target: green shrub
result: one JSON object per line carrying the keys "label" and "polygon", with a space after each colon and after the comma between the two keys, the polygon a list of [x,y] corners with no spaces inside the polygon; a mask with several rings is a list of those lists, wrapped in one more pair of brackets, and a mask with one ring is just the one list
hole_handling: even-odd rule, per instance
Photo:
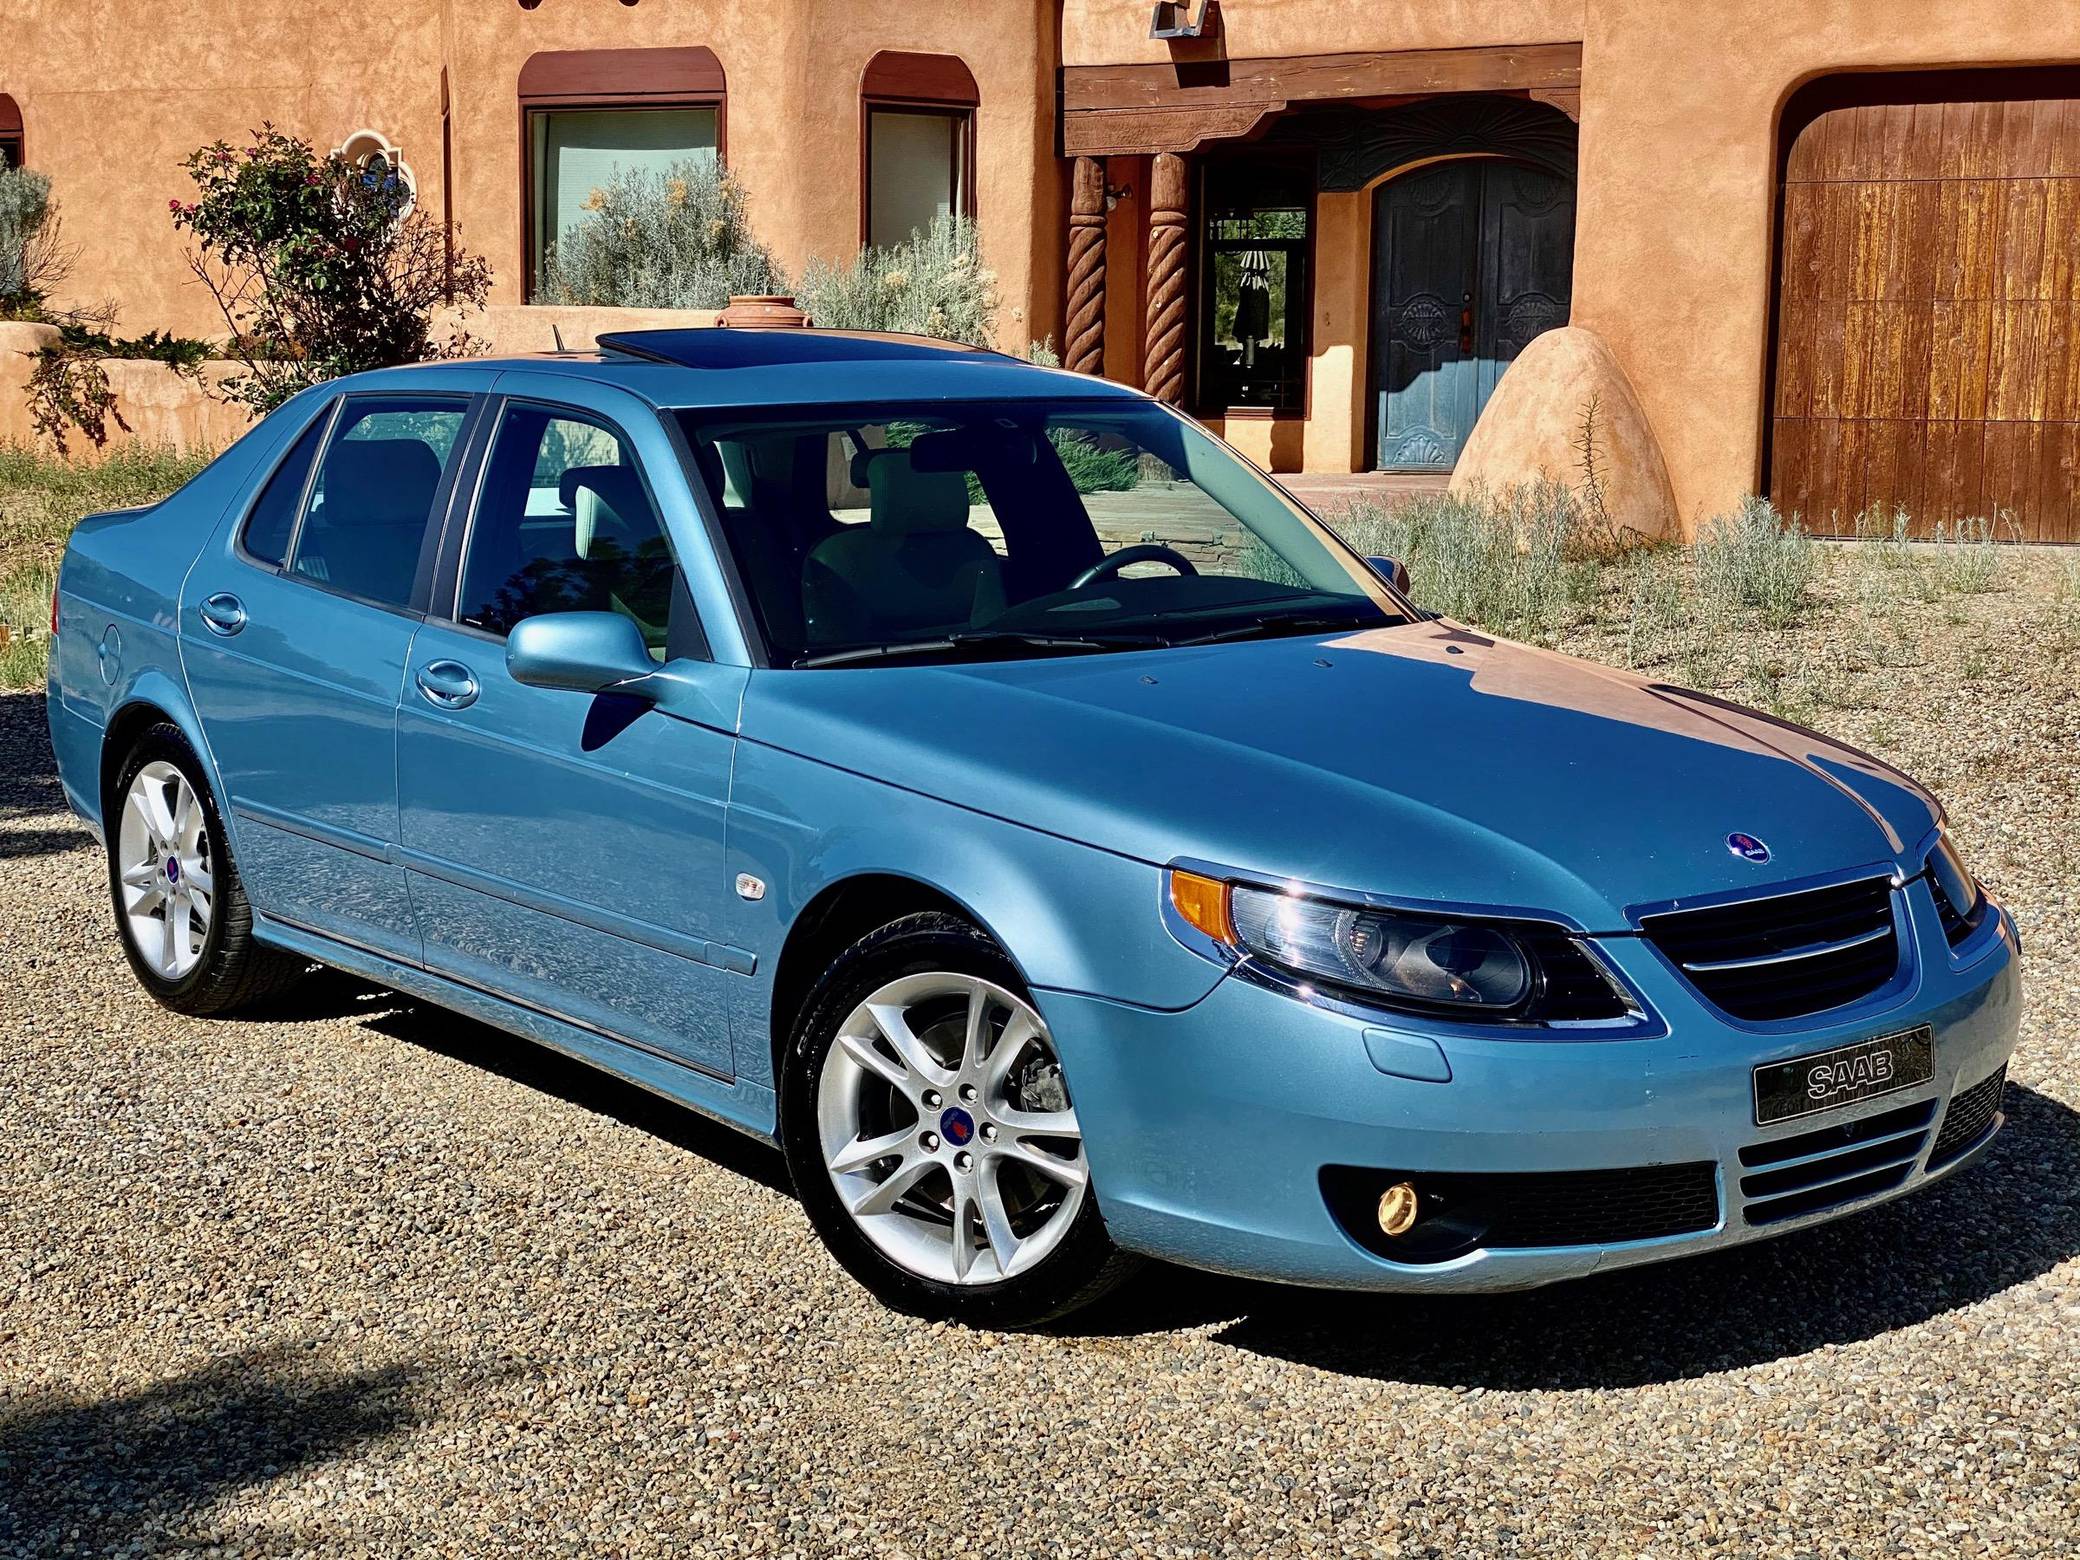
{"label": "green shrub", "polygon": [[1957,594],[1985,594],[2000,588],[2004,574],[2004,561],[1996,536],[1996,522],[1981,518],[1966,518],[1949,525],[1939,522],[1934,526],[1933,560],[1942,588]]}
{"label": "green shrub", "polygon": [[1694,548],[1698,592],[1707,602],[1724,609],[1756,608],[1771,626],[1786,626],[1797,621],[1805,609],[1820,564],[1815,545],[1795,519],[1785,520],[1767,500],[1749,494],[1732,514],[1715,516],[1700,528]]}
{"label": "green shrub", "polygon": [[710,159],[686,159],[663,171],[625,170],[586,198],[587,217],[558,235],[545,258],[533,300],[539,303],[719,310],[735,295],[785,292],[786,282],[779,267],[751,231],[744,192],[727,168]]}
{"label": "green shrub", "polygon": [[902,332],[990,347],[999,296],[994,274],[981,264],[975,226],[964,218],[943,215],[904,243],[888,248],[867,247],[842,268],[814,260],[796,286],[797,301],[818,328]]}

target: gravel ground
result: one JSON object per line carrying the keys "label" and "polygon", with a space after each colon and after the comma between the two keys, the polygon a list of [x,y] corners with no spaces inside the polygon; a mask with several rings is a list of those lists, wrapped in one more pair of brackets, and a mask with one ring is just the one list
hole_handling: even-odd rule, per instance
{"label": "gravel ground", "polygon": [[1980,866],[2019,913],[2029,951],[2030,1002],[2003,1139],[1966,1177],[1850,1222],[1752,1248],[1507,1298],[1415,1302],[1326,1296],[1156,1270],[1070,1333],[997,1337],[922,1326],[878,1309],[815,1246],[773,1153],[483,1027],[329,976],[261,1020],[187,1022],[152,1006],[129,980],[107,920],[99,859],[62,809],[35,695],[0,700],[0,1432],[0,1549],[10,1554],[209,1553],[1518,1554],[2042,1555],[2080,1550],[2080,703],[2080,667],[2036,576],[2023,589],[1929,619],[1917,664],[1869,673],[1866,699],[1824,717],[1938,784]]}

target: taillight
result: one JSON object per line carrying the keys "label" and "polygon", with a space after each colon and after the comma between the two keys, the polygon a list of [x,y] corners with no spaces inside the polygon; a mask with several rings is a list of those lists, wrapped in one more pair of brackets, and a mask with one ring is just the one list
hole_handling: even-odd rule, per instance
{"label": "taillight", "polygon": [[50,637],[54,641],[58,634],[59,620],[59,596],[57,586],[54,581],[51,600],[50,623],[49,627]]}

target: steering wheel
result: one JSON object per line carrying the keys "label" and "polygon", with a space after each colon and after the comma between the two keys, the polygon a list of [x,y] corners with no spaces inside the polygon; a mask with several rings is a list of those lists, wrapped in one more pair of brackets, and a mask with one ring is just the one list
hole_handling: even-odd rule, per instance
{"label": "steering wheel", "polygon": [[1199,572],[1190,559],[1171,547],[1158,543],[1141,543],[1125,547],[1109,555],[1079,573],[1070,584],[1069,589],[1079,589],[1098,580],[1113,578],[1123,569],[1136,563],[1153,562],[1165,564],[1182,576],[1196,576]]}

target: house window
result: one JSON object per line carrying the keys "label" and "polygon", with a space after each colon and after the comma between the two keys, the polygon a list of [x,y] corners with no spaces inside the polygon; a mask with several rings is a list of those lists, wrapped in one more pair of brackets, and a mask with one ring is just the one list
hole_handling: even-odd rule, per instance
{"label": "house window", "polygon": [[629,173],[657,173],[686,162],[714,162],[723,155],[726,86],[720,62],[705,47],[551,52],[531,56],[519,77],[526,167],[525,188],[527,283],[530,294],[546,253],[569,230],[586,219],[597,204],[593,194]]}
{"label": "house window", "polygon": [[1200,314],[1196,357],[1199,407],[1213,414],[1241,407],[1293,413],[1303,410],[1311,308],[1312,169],[1305,162],[1214,160],[1205,165],[1201,199]]}
{"label": "house window", "polygon": [[883,247],[901,243],[945,214],[975,215],[973,180],[975,117],[980,95],[965,64],[953,56],[881,51],[869,62],[862,80],[863,150],[862,242]]}
{"label": "house window", "polygon": [[383,189],[397,200],[397,216],[402,217],[410,211],[416,200],[416,177],[394,144],[375,130],[361,130],[351,135],[335,150],[373,188]]}
{"label": "house window", "polygon": [[24,165],[24,133],[22,116],[15,100],[8,94],[0,93],[0,167],[14,168]]}

